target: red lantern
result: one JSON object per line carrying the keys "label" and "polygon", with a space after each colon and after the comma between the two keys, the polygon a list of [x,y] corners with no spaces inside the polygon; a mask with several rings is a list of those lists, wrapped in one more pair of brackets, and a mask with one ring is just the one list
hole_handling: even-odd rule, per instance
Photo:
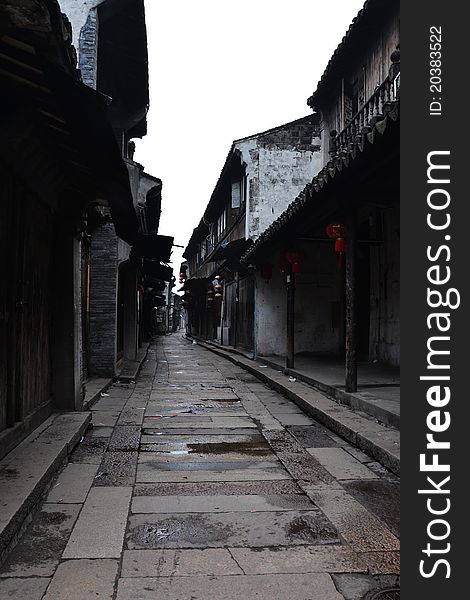
{"label": "red lantern", "polygon": [[301,269],[301,264],[305,257],[303,253],[296,251],[286,251],[286,257],[287,261],[291,264],[292,272],[295,273],[300,273]]}
{"label": "red lantern", "polygon": [[346,243],[344,238],[339,238],[335,240],[335,252],[338,253],[345,253],[346,249]]}
{"label": "red lantern", "polygon": [[335,240],[335,244],[334,248],[335,252],[338,256],[338,263],[340,267],[342,265],[343,257],[346,251],[346,240],[345,242],[346,230],[344,225],[339,223],[340,224],[331,224],[327,226],[326,231],[327,235],[331,238]]}

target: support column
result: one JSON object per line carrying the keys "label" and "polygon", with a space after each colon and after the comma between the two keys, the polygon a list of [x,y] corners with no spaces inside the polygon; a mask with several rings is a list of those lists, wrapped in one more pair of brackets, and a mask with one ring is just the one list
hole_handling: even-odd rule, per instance
{"label": "support column", "polygon": [[257,361],[258,355],[258,280],[254,271],[253,273],[253,359]]}
{"label": "support column", "polygon": [[345,351],[345,333],[346,311],[346,305],[345,266],[344,254],[338,269],[338,273],[339,281],[338,285],[339,289],[339,313],[340,317],[339,330],[339,347],[338,351],[340,355],[344,355]]}
{"label": "support column", "polygon": [[294,340],[295,322],[295,274],[291,272],[287,274],[287,325],[286,332],[287,330],[286,341],[286,367],[293,369],[294,365],[295,339]]}
{"label": "support column", "polygon": [[237,270],[236,274],[235,293],[235,303],[234,322],[233,329],[234,333],[233,338],[233,347],[237,349],[238,343],[238,338],[239,316],[239,273]]}
{"label": "support column", "polygon": [[66,411],[81,410],[83,398],[81,371],[81,255],[80,242],[69,232],[59,231],[55,256],[55,267],[56,279],[54,288],[54,326],[53,331],[54,343],[53,366],[53,386],[54,404],[57,410]]}
{"label": "support column", "polygon": [[356,208],[351,208],[347,217],[346,232],[346,267],[345,271],[346,303],[345,347],[346,389],[347,392],[357,392],[357,346],[356,323],[356,264],[357,242],[357,231]]}

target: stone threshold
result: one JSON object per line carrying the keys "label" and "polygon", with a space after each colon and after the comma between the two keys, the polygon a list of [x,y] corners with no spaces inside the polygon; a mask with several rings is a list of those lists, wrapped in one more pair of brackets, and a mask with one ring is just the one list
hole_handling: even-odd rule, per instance
{"label": "stone threshold", "polygon": [[[217,342],[213,341],[204,340],[195,336],[192,336],[196,341],[243,357],[249,360],[266,365],[290,377],[293,377],[317,389],[330,397],[339,404],[348,406],[364,413],[386,425],[399,430],[400,428],[400,415],[376,403],[370,401],[359,392],[355,393],[346,392],[345,390],[305,374],[298,370],[284,367],[284,366],[265,357],[260,357],[255,360],[250,353],[240,349],[236,349],[231,346],[224,346]],[[367,392],[367,388],[363,391]]]}
{"label": "stone threshold", "polygon": [[245,355],[224,350],[218,345],[194,338],[200,345],[239,366],[252,374],[272,388],[286,396],[294,402],[307,414],[311,416],[350,443],[356,446],[395,474],[400,475],[400,434],[398,430],[387,426],[375,420],[369,415],[341,404],[319,392],[311,386],[300,381],[292,381],[280,370],[267,365],[265,366]]}
{"label": "stone threshold", "polygon": [[31,520],[32,516],[43,497],[48,491],[55,477],[67,460],[68,456],[84,434],[91,419],[91,412],[73,412],[71,413],[57,413],[52,415],[0,461],[0,487],[2,499],[0,505],[0,565],[4,560],[8,553],[15,545],[24,529]]}

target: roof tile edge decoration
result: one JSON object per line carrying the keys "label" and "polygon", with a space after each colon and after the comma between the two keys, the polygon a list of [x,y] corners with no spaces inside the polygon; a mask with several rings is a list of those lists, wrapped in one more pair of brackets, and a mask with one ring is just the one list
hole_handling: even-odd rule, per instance
{"label": "roof tile edge decoration", "polygon": [[251,258],[285,226],[292,220],[303,207],[314,200],[314,194],[319,192],[340,173],[351,166],[357,156],[374,143],[377,137],[385,135],[389,122],[397,122],[399,118],[399,99],[391,105],[384,118],[376,122],[369,133],[361,136],[348,151],[345,155],[328,162],[323,168],[288,207],[259,237],[247,251],[242,255],[240,262],[245,263]]}

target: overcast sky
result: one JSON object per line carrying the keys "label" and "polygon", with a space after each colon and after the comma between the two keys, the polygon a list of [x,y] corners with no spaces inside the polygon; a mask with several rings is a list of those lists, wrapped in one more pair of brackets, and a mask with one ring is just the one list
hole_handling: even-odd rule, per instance
{"label": "overcast sky", "polygon": [[[162,213],[159,234],[175,236],[175,244],[186,246],[193,229],[197,226],[214,188],[233,140],[254,134],[310,114],[306,101],[315,89],[328,61],[353,19],[363,4],[363,0],[145,0],[149,56],[150,102],[147,137],[136,141],[136,160],[144,165],[146,172],[163,179]],[[172,263],[177,278],[183,249],[173,248]]]}

